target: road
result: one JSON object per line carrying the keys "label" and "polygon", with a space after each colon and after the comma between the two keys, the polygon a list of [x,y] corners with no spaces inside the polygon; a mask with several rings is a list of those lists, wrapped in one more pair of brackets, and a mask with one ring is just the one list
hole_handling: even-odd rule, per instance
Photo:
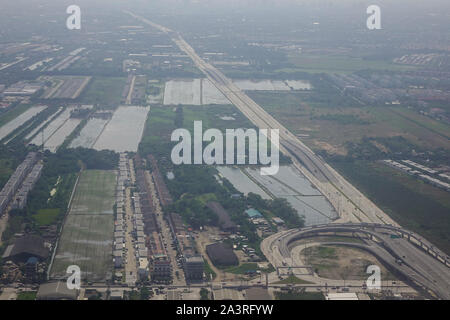
{"label": "road", "polygon": [[127,105],[131,105],[132,93],[133,93],[136,77],[137,76],[133,76],[130,86],[128,94],[126,100],[125,104]]}
{"label": "road", "polygon": [[[380,260],[385,266],[406,278],[416,287],[425,291],[438,298],[450,299],[450,269],[448,265],[448,260],[442,261],[438,251],[434,252],[426,243],[423,247],[417,247],[417,241],[420,237],[409,232],[392,226],[360,224],[330,224],[301,229],[293,229],[275,234],[263,240],[260,248],[275,268],[284,267],[296,267],[299,262],[293,255],[297,251],[293,249],[297,240],[305,238],[311,238],[342,233],[360,238],[363,233],[365,245],[353,242],[337,242],[333,244],[350,246],[359,248],[369,252]],[[319,284],[326,282],[330,285],[342,285],[342,281],[326,279],[308,275],[298,275],[301,279]]]}
{"label": "road", "polygon": [[[260,106],[249,97],[221,72],[210,64],[201,59],[192,47],[178,34],[171,30],[132,13],[125,11],[135,18],[167,34],[177,46],[191,58],[194,63],[226,98],[240,110],[255,126],[261,129],[278,129],[280,141],[279,150],[292,159],[294,166],[306,176],[330,202],[339,214],[338,222],[372,223],[389,225],[398,227],[398,224],[327,164],[292,133],[269,114]],[[408,262],[397,268],[413,281],[433,292],[440,297],[450,298],[450,288],[448,284],[450,277],[446,278],[447,272],[439,276],[440,270],[448,271],[446,267],[442,269],[439,261],[426,254],[421,254],[409,241],[402,241],[401,247],[387,240],[390,250],[397,251],[404,250],[408,253],[405,258]],[[275,267],[286,257],[286,248],[281,245],[279,247],[273,246],[264,252]],[[391,262],[393,255],[378,247],[372,251]],[[411,263],[411,267],[415,272],[408,271],[405,265]],[[276,251],[281,251],[281,257],[277,255]],[[442,284],[437,282],[443,280]]]}
{"label": "road", "polygon": [[292,159],[293,165],[307,177],[330,202],[339,214],[339,222],[362,222],[385,223],[395,225],[394,221],[320,158],[297,137],[270,115],[261,107],[249,97],[221,72],[210,64],[201,59],[192,47],[177,33],[165,27],[152,22],[129,11],[124,11],[135,18],[155,28],[168,35],[177,46],[191,58],[194,63],[226,98],[240,110],[255,126],[261,129],[279,129],[280,151]]}
{"label": "road", "polygon": [[0,217],[0,245],[2,245],[2,235],[7,226],[8,221],[9,217],[9,213],[7,212]]}
{"label": "road", "polygon": [[[163,244],[167,253],[169,260],[170,258],[172,269],[172,277],[174,285],[185,285],[186,282],[183,270],[177,264],[177,252],[171,245],[173,241],[169,226],[167,222],[163,217],[163,214],[160,203],[152,177],[150,173],[147,170],[145,173],[147,183],[151,192],[155,209],[156,219],[161,231],[161,236],[163,240]],[[178,277],[176,276],[178,273]]]}
{"label": "road", "polygon": [[128,285],[134,286],[137,280],[137,271],[136,250],[134,246],[132,233],[133,231],[133,218],[134,212],[131,206],[130,188],[126,188],[125,193],[126,194],[125,201],[125,211],[126,217],[125,222],[126,226],[125,241],[126,254],[125,271],[125,280]]}
{"label": "road", "polygon": [[[133,232],[134,228],[133,223],[134,211],[132,207],[131,191],[131,187],[126,187],[125,192],[125,246],[126,250],[125,273],[125,281],[127,285],[132,286],[136,285],[137,277],[137,269],[136,250],[133,239]],[[134,168],[132,159],[128,159],[128,163],[131,181],[133,186],[135,183]]]}

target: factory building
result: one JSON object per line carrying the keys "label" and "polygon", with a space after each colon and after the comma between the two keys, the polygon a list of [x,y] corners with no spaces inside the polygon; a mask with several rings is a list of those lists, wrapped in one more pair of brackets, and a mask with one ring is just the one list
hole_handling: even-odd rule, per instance
{"label": "factory building", "polygon": [[203,280],[204,274],[204,261],[202,256],[200,255],[188,255],[183,257],[183,264],[185,275],[186,280]]}
{"label": "factory building", "polygon": [[31,258],[35,258],[41,262],[46,260],[50,251],[45,247],[43,238],[39,236],[33,235],[26,235],[22,237],[17,239],[14,244],[7,247],[2,257],[6,261],[10,260],[16,263],[25,263]]}
{"label": "factory building", "polygon": [[211,244],[206,246],[206,251],[211,260],[214,265],[219,266],[227,266],[238,265],[239,261],[236,255],[231,248],[227,246],[222,242]]}

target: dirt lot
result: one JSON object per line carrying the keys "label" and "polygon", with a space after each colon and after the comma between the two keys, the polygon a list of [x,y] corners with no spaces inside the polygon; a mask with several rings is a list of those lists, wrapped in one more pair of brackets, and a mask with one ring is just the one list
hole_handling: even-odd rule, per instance
{"label": "dirt lot", "polygon": [[366,273],[367,266],[372,265],[378,265],[381,270],[382,280],[395,279],[378,260],[367,252],[358,249],[338,246],[316,246],[314,247],[309,247],[302,251],[302,258],[309,265],[313,266],[314,271],[321,277],[340,280],[361,280],[366,279],[370,275]]}

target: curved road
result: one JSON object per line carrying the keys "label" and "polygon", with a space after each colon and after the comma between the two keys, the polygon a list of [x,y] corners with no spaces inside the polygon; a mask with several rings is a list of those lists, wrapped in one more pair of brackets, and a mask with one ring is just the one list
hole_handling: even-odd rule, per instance
{"label": "curved road", "polygon": [[446,256],[442,256],[440,252],[428,243],[422,241],[422,246],[417,241],[423,240],[418,236],[406,230],[391,226],[376,224],[330,224],[300,229],[293,229],[273,235],[263,240],[261,249],[274,267],[290,266],[295,268],[297,261],[292,255],[292,249],[296,241],[305,238],[334,235],[342,233],[360,238],[362,234],[366,237],[364,245],[351,242],[339,242],[339,244],[356,247],[367,251],[374,255],[385,265],[407,279],[415,286],[441,299],[450,299],[450,271],[449,262]]}

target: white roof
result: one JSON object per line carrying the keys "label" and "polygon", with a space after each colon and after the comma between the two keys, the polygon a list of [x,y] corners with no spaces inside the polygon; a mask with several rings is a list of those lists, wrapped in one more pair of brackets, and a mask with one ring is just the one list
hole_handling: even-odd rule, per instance
{"label": "white roof", "polygon": [[326,295],[326,299],[329,300],[358,300],[356,293],[329,293]]}

